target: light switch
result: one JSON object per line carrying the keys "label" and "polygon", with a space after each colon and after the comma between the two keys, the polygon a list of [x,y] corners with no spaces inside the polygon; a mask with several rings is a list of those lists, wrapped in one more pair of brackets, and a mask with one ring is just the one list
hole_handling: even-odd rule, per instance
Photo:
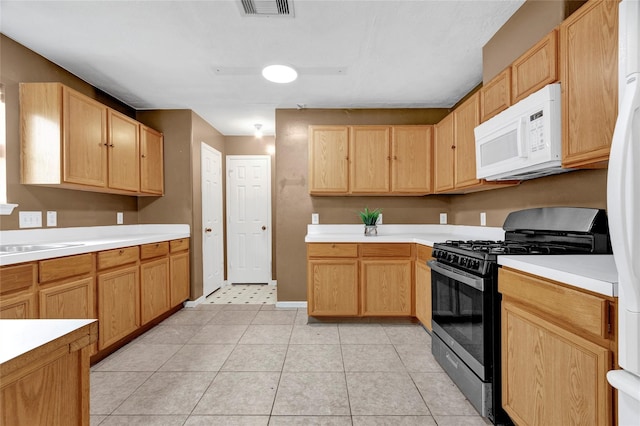
{"label": "light switch", "polygon": [[480,215],[480,225],[482,226],[486,226],[486,212],[481,212]]}
{"label": "light switch", "polygon": [[383,223],[383,217],[382,213],[380,213],[377,219],[376,224],[377,225],[382,225]]}
{"label": "light switch", "polygon": [[57,212],[55,211],[47,211],[47,227],[56,227],[57,225]]}
{"label": "light switch", "polygon": [[440,224],[447,224],[447,213],[440,213]]}
{"label": "light switch", "polygon": [[38,211],[19,211],[19,228],[37,228],[42,227],[42,212]]}
{"label": "light switch", "polygon": [[117,224],[123,224],[123,212],[117,212]]}
{"label": "light switch", "polygon": [[312,224],[317,225],[315,224],[319,224],[319,214],[317,213],[312,213]]}

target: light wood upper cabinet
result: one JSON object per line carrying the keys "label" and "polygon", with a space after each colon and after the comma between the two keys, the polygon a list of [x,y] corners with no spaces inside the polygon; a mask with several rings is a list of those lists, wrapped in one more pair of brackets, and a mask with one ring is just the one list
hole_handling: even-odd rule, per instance
{"label": "light wood upper cabinet", "polygon": [[477,92],[454,110],[455,142],[455,188],[461,188],[475,185],[481,182],[476,176],[475,136],[474,131],[475,127],[480,124],[479,115],[479,95]]}
{"label": "light wood upper cabinet", "polygon": [[558,81],[558,32],[554,29],[546,36],[521,56],[513,62],[511,67],[512,99],[513,105],[517,102],[540,89],[546,85]]}
{"label": "light wood upper cabinet", "polygon": [[108,179],[110,188],[118,189],[135,192],[140,191],[140,173],[139,166],[140,160],[139,123],[132,119],[116,111],[108,110],[108,117],[109,128],[108,137]]}
{"label": "light wood upper cabinet", "polygon": [[140,129],[140,192],[158,195],[163,195],[164,191],[164,172],[163,149],[163,134],[141,124]]}
{"label": "light wood upper cabinet", "polygon": [[618,99],[618,1],[599,1],[591,0],[586,3],[560,25],[560,74],[562,93],[562,135],[563,145],[562,162],[564,167],[605,167],[608,161],[611,141],[617,115]]}
{"label": "light wood upper cabinet", "polygon": [[346,194],[349,189],[349,126],[309,126],[309,193],[314,194]]}
{"label": "light wood upper cabinet", "polygon": [[349,156],[350,193],[388,193],[390,189],[390,126],[351,126],[350,131]]}
{"label": "light wood upper cabinet", "polygon": [[162,167],[162,151],[157,142],[144,139],[154,166],[146,169],[145,182],[150,185],[149,191],[141,192],[140,123],[60,83],[20,83],[21,158],[21,183],[90,191],[131,195],[158,195],[158,171],[152,167]]}
{"label": "light wood upper cabinet", "polygon": [[486,85],[480,89],[480,118],[481,122],[486,121],[500,112],[508,108],[511,104],[511,67],[508,67],[494,78]]}
{"label": "light wood upper cabinet", "polygon": [[588,425],[614,425],[613,404],[613,392],[606,379],[606,372],[613,368],[614,352],[616,346],[615,325],[609,322],[615,319],[615,299],[592,294],[551,281],[502,267],[499,271],[498,285],[502,296],[502,400],[503,406],[513,421],[519,425],[561,424]]}
{"label": "light wood upper cabinet", "polygon": [[396,193],[420,193],[427,194],[433,192],[432,183],[433,158],[432,160],[433,147],[432,132],[433,126],[392,126],[391,131],[391,192]]}
{"label": "light wood upper cabinet", "polygon": [[435,127],[434,158],[434,171],[435,193],[447,192],[454,189],[455,141],[454,114],[450,113],[439,122]]}

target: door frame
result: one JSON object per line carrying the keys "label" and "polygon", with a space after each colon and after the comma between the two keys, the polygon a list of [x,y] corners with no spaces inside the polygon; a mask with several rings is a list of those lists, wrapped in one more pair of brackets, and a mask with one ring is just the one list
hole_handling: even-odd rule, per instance
{"label": "door frame", "polygon": [[273,222],[272,211],[273,207],[272,200],[272,184],[271,155],[225,155],[225,171],[226,175],[225,179],[226,209],[225,213],[226,225],[225,229],[226,241],[226,251],[227,255],[225,261],[227,273],[227,278],[226,283],[231,284],[232,282],[229,272],[230,271],[229,264],[230,257],[228,253],[230,253],[229,246],[231,240],[229,239],[230,228],[229,224],[230,206],[228,194],[230,193],[230,181],[229,177],[230,161],[237,160],[258,160],[256,159],[266,160],[267,174],[267,218],[266,222],[269,224],[265,232],[267,232],[268,262],[268,279],[265,281],[270,285],[275,285],[276,281],[273,278],[273,231]]}

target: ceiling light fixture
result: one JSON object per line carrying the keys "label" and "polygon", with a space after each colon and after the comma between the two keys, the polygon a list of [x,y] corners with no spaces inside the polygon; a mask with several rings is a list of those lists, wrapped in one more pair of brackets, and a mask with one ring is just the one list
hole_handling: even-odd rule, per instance
{"label": "ceiling light fixture", "polygon": [[277,83],[289,83],[297,79],[297,74],[296,70],[291,67],[284,65],[271,65],[264,68],[262,72],[263,77],[269,81]]}
{"label": "ceiling light fixture", "polygon": [[256,138],[262,138],[263,134],[261,129],[262,125],[260,124],[255,124],[255,132],[254,134]]}

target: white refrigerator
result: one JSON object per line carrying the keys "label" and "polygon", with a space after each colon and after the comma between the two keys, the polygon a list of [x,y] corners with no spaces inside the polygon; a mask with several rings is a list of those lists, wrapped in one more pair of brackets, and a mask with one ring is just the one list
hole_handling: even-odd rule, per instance
{"label": "white refrigerator", "polygon": [[619,364],[622,369],[608,372],[607,377],[610,384],[618,390],[618,418],[620,426],[640,426],[640,80],[640,0],[622,0],[619,6],[619,110],[612,143],[608,169],[607,192],[607,210],[614,258],[618,272],[618,298],[619,319],[618,324]]}

